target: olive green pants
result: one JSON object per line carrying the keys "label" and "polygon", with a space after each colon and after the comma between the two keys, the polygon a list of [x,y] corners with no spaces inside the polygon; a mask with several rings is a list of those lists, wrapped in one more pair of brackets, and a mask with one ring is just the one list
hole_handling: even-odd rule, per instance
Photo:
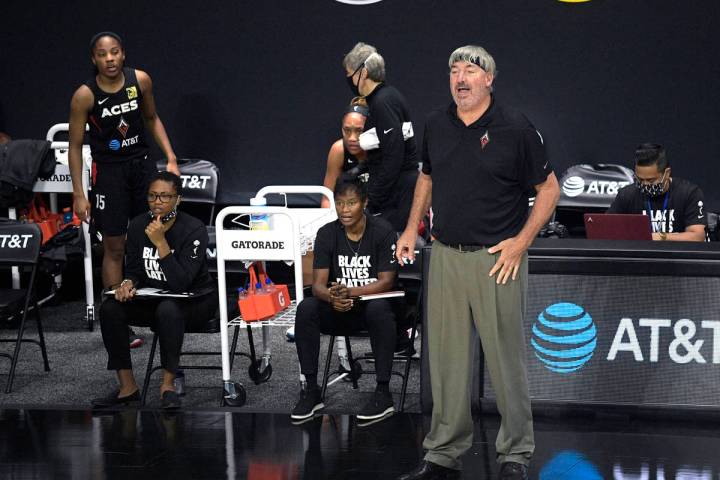
{"label": "olive green pants", "polygon": [[511,461],[528,465],[534,449],[534,439],[526,369],[526,350],[523,328],[527,282],[527,255],[523,258],[517,281],[508,280],[506,285],[496,285],[496,278],[488,275],[498,255],[489,254],[486,249],[474,252],[460,252],[435,241],[432,248],[428,285],[428,315],[426,327],[433,405],[431,428],[424,441],[425,459],[448,468],[461,469],[459,457],[471,447],[473,434],[473,421],[471,415],[471,397],[473,362],[476,339],[479,334],[501,417],[501,424],[496,441],[497,461],[502,462]]}

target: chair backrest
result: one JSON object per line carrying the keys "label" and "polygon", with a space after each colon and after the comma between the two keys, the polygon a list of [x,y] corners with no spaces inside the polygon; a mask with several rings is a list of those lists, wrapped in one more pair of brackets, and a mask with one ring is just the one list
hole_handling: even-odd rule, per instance
{"label": "chair backrest", "polygon": [[[218,186],[218,169],[215,164],[207,160],[195,159],[178,159],[178,166],[181,174],[182,184],[182,198],[184,202],[194,203],[215,204]],[[166,159],[157,163],[158,170],[165,170],[167,166]]]}
{"label": "chair backrest", "polygon": [[11,220],[7,220],[3,219],[0,223],[0,264],[9,265],[32,265],[37,263],[39,255],[42,237],[41,231],[38,225],[31,223],[23,223]]}

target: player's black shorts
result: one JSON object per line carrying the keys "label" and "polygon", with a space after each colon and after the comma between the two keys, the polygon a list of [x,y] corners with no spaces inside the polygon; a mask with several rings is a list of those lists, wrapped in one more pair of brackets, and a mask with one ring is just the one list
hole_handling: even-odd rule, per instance
{"label": "player's black shorts", "polygon": [[147,156],[143,156],[120,162],[108,163],[94,163],[91,211],[91,217],[95,230],[105,236],[121,236],[126,234],[129,220],[148,210],[147,193],[149,180],[157,171],[156,163]]}

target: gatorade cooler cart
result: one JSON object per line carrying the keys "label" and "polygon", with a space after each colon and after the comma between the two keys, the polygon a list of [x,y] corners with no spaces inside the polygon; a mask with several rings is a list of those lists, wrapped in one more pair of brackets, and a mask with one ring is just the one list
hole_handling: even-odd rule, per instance
{"label": "gatorade cooler cart", "polygon": [[[270,354],[268,337],[271,326],[286,327],[294,326],[296,307],[303,300],[302,254],[311,249],[318,229],[323,225],[336,219],[332,191],[322,186],[268,186],[259,191],[253,203],[259,203],[269,194],[280,194],[287,198],[287,194],[322,194],[330,200],[330,208],[294,208],[282,207],[271,207],[259,205],[227,207],[220,211],[216,219],[217,262],[223,385],[223,401],[225,405],[240,406],[245,403],[246,393],[242,384],[232,381],[230,374],[230,357],[228,335],[228,326],[247,327],[251,360],[250,375],[257,384],[259,380],[268,379],[271,374]],[[257,261],[283,261],[294,266],[295,300],[291,301],[290,306],[273,317],[263,321],[245,322],[241,317],[228,319],[226,296],[226,261],[252,262]],[[270,215],[270,230],[227,229],[224,224],[227,217],[241,226],[240,218],[248,219],[250,215]],[[263,328],[264,351],[261,360],[257,359],[252,333],[252,328]]]}

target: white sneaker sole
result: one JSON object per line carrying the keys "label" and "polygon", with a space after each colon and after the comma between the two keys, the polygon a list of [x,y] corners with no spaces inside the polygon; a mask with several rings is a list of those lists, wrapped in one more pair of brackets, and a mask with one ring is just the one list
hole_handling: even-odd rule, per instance
{"label": "white sneaker sole", "polygon": [[362,420],[364,421],[377,419],[382,418],[389,414],[394,412],[395,411],[394,406],[391,406],[382,412],[376,414],[370,415],[363,415],[357,414],[356,417],[358,420]]}
{"label": "white sneaker sole", "polygon": [[291,414],[291,419],[294,420],[302,420],[307,419],[313,417],[316,412],[324,408],[324,402],[323,404],[322,402],[317,404],[313,407],[309,413],[301,415],[295,415]]}

